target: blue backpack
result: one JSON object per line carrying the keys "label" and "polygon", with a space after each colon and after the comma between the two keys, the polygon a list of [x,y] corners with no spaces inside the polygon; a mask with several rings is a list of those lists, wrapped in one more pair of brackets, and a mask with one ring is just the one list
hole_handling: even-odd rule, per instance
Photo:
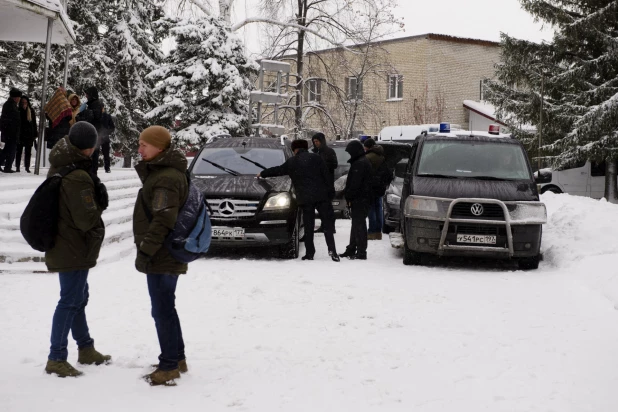
{"label": "blue backpack", "polygon": [[[166,237],[163,244],[168,250],[174,259],[183,263],[189,263],[201,257],[207,253],[211,242],[212,230],[209,214],[209,206],[202,194],[192,182],[188,178],[188,183],[189,193],[186,201],[179,211],[177,220],[173,229]],[[149,221],[152,221],[152,215],[141,197],[141,189],[140,196],[143,208]]]}

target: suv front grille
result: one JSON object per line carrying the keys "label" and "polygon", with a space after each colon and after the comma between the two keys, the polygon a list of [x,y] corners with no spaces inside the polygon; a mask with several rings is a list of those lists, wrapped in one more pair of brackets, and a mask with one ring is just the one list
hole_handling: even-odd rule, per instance
{"label": "suv front grille", "polygon": [[451,215],[452,218],[468,219],[491,220],[505,220],[503,209],[499,204],[481,203],[484,212],[478,216],[472,213],[472,206],[476,203],[460,202],[453,207]]}
{"label": "suv front grille", "polygon": [[256,200],[223,199],[222,199],[206,199],[212,210],[213,214],[210,218],[213,220],[225,220],[229,221],[250,219],[254,217],[257,211],[260,202]]}

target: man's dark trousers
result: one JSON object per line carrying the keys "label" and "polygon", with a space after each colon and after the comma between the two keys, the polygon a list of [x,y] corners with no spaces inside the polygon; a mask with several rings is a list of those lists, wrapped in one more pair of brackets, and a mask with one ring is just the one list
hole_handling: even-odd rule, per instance
{"label": "man's dark trousers", "polygon": [[4,164],[4,170],[9,170],[12,168],[13,162],[15,158],[17,146],[16,140],[10,140],[4,144],[6,145],[3,150],[0,154],[0,164]]}
{"label": "man's dark trousers", "polygon": [[321,227],[323,228],[325,238],[329,252],[336,254],[336,247],[334,239],[335,219],[331,201],[322,201],[322,202],[307,204],[301,206],[303,213],[303,220],[305,232],[304,240],[307,257],[313,257],[315,253],[314,238],[315,211],[317,208],[321,221]]}
{"label": "man's dark trousers", "polygon": [[356,255],[366,257],[367,245],[367,224],[366,220],[368,215],[369,208],[369,204],[364,202],[354,202],[351,207],[350,214],[352,222],[350,234],[350,242],[346,249],[346,253],[349,252]]}
{"label": "man's dark trousers", "polygon": [[29,169],[31,160],[32,146],[33,145],[27,145],[25,146],[21,144],[17,146],[17,151],[15,163],[17,171],[18,170],[20,169],[20,165],[22,153],[24,153],[24,163],[25,169]]}
{"label": "man's dark trousers", "polygon": [[47,359],[57,361],[66,361],[68,354],[68,335],[70,330],[79,349],[92,346],[94,345],[94,341],[90,336],[85,313],[85,308],[88,302],[89,296],[89,290],[87,280],[89,270],[78,270],[69,272],[59,272],[59,279],[61,288],[59,301],[54,314],[52,325],[50,354]]}
{"label": "man's dark trousers", "polygon": [[[110,157],[110,142],[106,142],[101,144],[101,151],[103,155],[104,161],[104,167],[106,172],[111,170],[110,169],[110,164],[111,166]],[[97,160],[98,162],[98,157]]]}
{"label": "man's dark trousers", "polygon": [[161,370],[173,370],[178,368],[178,362],[185,359],[185,348],[179,318],[175,306],[175,292],[179,275],[148,274],[147,279],[148,287],[151,300],[152,312],[152,317],[154,318],[161,351],[158,368]]}

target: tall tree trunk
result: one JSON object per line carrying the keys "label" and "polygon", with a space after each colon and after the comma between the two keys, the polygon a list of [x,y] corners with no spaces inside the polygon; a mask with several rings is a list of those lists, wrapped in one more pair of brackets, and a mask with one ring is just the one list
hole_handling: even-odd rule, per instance
{"label": "tall tree trunk", "polygon": [[[296,62],[297,66],[297,82],[295,88],[295,124],[297,137],[300,137],[300,134],[304,128],[302,122],[302,90],[304,83],[304,41],[306,32],[303,30],[299,30],[297,35],[298,37],[298,45]],[[299,0],[298,3],[299,7],[297,17],[297,25],[306,26],[306,18],[308,10],[307,0]]]}
{"label": "tall tree trunk", "polygon": [[604,196],[607,201],[611,203],[618,203],[617,177],[618,167],[618,160],[609,160],[609,158],[606,162],[607,167],[606,167],[605,190],[605,194]]}
{"label": "tall tree trunk", "polygon": [[219,4],[220,16],[228,25],[231,25],[231,0],[219,0]]}

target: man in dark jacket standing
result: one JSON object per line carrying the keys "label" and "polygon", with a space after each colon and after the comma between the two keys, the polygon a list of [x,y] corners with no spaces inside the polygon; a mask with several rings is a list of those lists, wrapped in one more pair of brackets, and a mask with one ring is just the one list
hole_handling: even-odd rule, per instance
{"label": "man in dark jacket standing", "polygon": [[22,96],[22,92],[14,87],[10,91],[10,98],[4,103],[0,117],[0,130],[2,142],[6,144],[0,155],[0,165],[4,164],[3,173],[14,173],[15,171],[11,169],[15,157],[18,140],[20,135],[21,119],[18,106]]}
{"label": "man in dark jacket standing", "polygon": [[[101,150],[103,154],[105,171],[107,173],[111,173],[110,151],[111,139],[111,135],[115,129],[115,125],[111,115],[106,111],[104,106],[103,111],[102,123],[100,135],[101,145]],[[94,161],[98,162],[98,158]]]}
{"label": "man in dark jacket standing", "polygon": [[101,216],[108,203],[106,188],[98,179],[93,180],[89,173],[91,162],[90,157],[97,142],[97,133],[93,126],[84,122],[78,122],[71,128],[68,136],[58,142],[51,151],[48,178],[67,166],[74,166],[75,170],[66,175],[61,182],[58,218],[58,231],[54,247],[45,253],[45,263],[50,272],[59,272],[60,286],[60,298],[53,317],[50,352],[45,370],[49,374],[55,374],[61,377],[75,377],[83,374],[67,362],[68,335],[70,330],[78,346],[78,363],[99,365],[110,362],[112,356],[100,354],[94,347],[94,341],[90,335],[85,313],[85,309],[89,298],[88,273],[96,264],[105,233],[105,229]]}
{"label": "man in dark jacket standing", "polygon": [[[103,117],[103,105],[99,98],[99,94],[98,89],[94,86],[85,89],[85,93],[87,100],[87,109],[79,113],[76,118],[78,120],[84,120],[92,124],[95,128],[100,137],[102,133]],[[98,168],[98,162],[100,150],[99,151],[100,143],[99,141],[93,154],[91,173],[96,176]]]}
{"label": "man in dark jacket standing", "polygon": [[15,163],[17,172],[19,172],[22,153],[24,153],[24,164],[26,172],[30,174],[31,150],[38,135],[38,130],[35,111],[30,105],[29,96],[23,95],[20,102],[20,115],[21,119],[20,136],[18,143]]}
{"label": "man in dark jacket standing", "polygon": [[180,373],[188,370],[185,355],[185,348],[179,319],[175,306],[175,292],[180,274],[185,274],[188,268],[187,264],[177,261],[163,244],[166,237],[175,226],[179,211],[188,198],[189,187],[186,174],[187,162],[184,153],[171,145],[171,136],[168,130],[160,126],[150,126],[142,132],[139,139],[139,153],[143,159],[136,166],[136,170],[143,184],[135,204],[133,219],[133,228],[137,254],[135,266],[138,271],[146,274],[154,319],[161,351],[158,365],[155,371],[144,377],[151,385],[175,385],[174,379],[180,378]]}
{"label": "man in dark jacket standing", "polygon": [[[316,133],[312,138],[313,148],[313,152],[319,154],[324,161],[332,181],[334,182],[335,171],[338,166],[338,160],[335,151],[327,145],[326,138],[323,133]],[[315,231],[319,233],[324,232],[322,223],[319,228]]]}
{"label": "man in dark jacket standing", "polygon": [[367,228],[366,219],[368,215],[369,205],[371,194],[370,186],[371,182],[371,164],[365,156],[365,152],[362,143],[357,140],[352,140],[345,149],[350,155],[350,160],[348,161],[351,165],[348,174],[344,194],[349,207],[352,223],[350,235],[350,242],[345,251],[346,252],[340,256],[352,259],[360,259],[365,260],[367,257]]}
{"label": "man in dark jacket standing", "polygon": [[303,220],[305,231],[305,242],[306,254],[301,260],[313,260],[315,252],[314,239],[315,211],[317,208],[323,223],[324,233],[330,256],[333,261],[339,261],[333,234],[334,230],[334,213],[331,202],[334,196],[334,188],[332,179],[329,174],[325,163],[319,156],[308,152],[308,142],[304,140],[294,140],[290,146],[295,154],[280,166],[264,169],[257,178],[273,177],[287,175],[291,178],[296,191],[298,204],[303,213]]}
{"label": "man in dark jacket standing", "polygon": [[[368,240],[382,240],[383,214],[383,197],[372,193],[368,217],[369,222],[368,235]],[[376,174],[379,168],[385,161],[384,150],[382,146],[376,144],[376,142],[371,138],[367,138],[364,143],[364,149],[366,152],[366,157],[372,165],[372,177],[376,177]]]}

